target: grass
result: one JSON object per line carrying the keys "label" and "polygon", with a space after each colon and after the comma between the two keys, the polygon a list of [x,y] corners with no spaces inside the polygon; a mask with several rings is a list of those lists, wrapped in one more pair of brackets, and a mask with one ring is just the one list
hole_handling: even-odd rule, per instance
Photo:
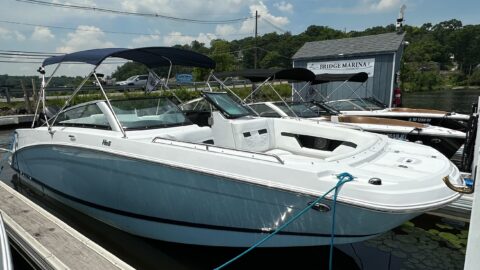
{"label": "grass", "polygon": [[[144,97],[148,97],[165,96],[170,97],[177,96],[181,101],[185,102],[196,98],[200,96],[200,92],[184,87],[180,87],[169,91],[155,91],[147,94],[143,91],[129,92],[111,92],[107,93],[108,99],[124,99]],[[8,103],[4,102],[0,102],[0,115],[16,114],[21,113],[26,113],[24,101],[17,101]],[[93,94],[91,90],[77,95],[72,99],[69,105],[74,105],[95,100],[104,100],[104,96],[99,92]],[[253,97],[255,101],[279,100],[278,95],[268,86],[262,86],[262,88],[257,91]],[[62,107],[64,106],[68,95],[61,97],[56,95],[54,96],[47,96],[46,105]],[[273,86],[282,98],[286,99],[291,97],[291,84],[279,84]],[[251,87],[238,87],[230,88],[236,95],[243,99],[247,97],[251,93],[252,89]],[[213,91],[224,91],[223,89],[217,86],[212,86]],[[32,111],[34,110],[36,105],[34,101],[30,100]]]}

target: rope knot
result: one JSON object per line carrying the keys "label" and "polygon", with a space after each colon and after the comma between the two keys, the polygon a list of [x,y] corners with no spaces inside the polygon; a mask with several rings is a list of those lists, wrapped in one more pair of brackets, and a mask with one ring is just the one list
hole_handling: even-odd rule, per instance
{"label": "rope knot", "polygon": [[354,175],[353,177],[350,173],[344,172],[339,174],[338,173],[337,178],[341,181],[346,181],[344,182],[352,181],[354,179]]}

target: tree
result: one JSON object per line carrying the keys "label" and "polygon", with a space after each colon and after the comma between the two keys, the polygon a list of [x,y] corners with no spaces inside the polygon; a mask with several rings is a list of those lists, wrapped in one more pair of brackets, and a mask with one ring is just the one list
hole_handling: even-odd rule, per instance
{"label": "tree", "polygon": [[230,45],[228,41],[218,39],[216,40],[211,41],[211,57],[216,63],[216,70],[219,71],[229,71],[234,70],[235,66],[235,60],[230,49]]}
{"label": "tree", "polygon": [[117,81],[125,80],[130,77],[136,75],[147,74],[148,70],[146,66],[142,64],[135,62],[128,62],[123,65],[118,67],[117,67],[116,71],[112,73],[112,77],[117,79]]}
{"label": "tree", "polygon": [[260,67],[263,68],[278,68],[282,67],[282,56],[276,51],[270,51],[264,56],[260,63]]}

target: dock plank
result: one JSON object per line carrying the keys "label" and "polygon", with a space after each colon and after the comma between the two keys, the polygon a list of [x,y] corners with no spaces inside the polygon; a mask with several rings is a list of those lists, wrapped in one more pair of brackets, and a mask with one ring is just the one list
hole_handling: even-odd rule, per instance
{"label": "dock plank", "polygon": [[[8,216],[6,224],[7,226],[7,231],[17,229],[15,233],[23,237],[30,243],[33,248],[40,246],[39,251],[43,257],[51,257],[52,264],[57,266],[51,269],[58,269],[58,265],[64,265],[66,269],[134,269],[122,261],[57,218],[23,196],[4,183],[0,181],[0,209],[3,215]],[[50,258],[44,258],[47,262]]]}

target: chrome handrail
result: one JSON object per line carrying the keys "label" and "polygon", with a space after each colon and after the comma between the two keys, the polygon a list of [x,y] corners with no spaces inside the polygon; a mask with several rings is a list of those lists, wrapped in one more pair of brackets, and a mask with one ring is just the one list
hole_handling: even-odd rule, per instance
{"label": "chrome handrail", "polygon": [[[178,140],[165,138],[157,136],[151,141],[154,143],[162,143],[159,141],[155,141],[158,139],[167,141],[171,141],[169,145],[175,145],[172,143],[176,142],[184,144],[187,144],[195,146],[197,145],[202,146],[204,146],[206,151],[210,151],[211,152],[210,148],[214,147],[214,148],[243,153],[257,155],[271,157],[275,158],[280,164],[284,165],[284,161],[277,155],[275,154],[271,154],[256,152],[244,150],[240,150],[226,147],[217,146],[213,146],[209,144],[201,143],[196,143],[180,141]],[[264,159],[259,159],[252,156],[249,158],[251,158],[259,160],[263,160]],[[174,146],[184,147],[188,147],[181,145],[177,145]],[[193,148],[189,148],[192,149],[198,149],[196,150],[200,149],[195,147]]]}
{"label": "chrome handrail", "polygon": [[464,185],[466,186],[459,186],[453,185],[450,181],[448,174],[447,176],[443,177],[442,179],[447,186],[447,187],[456,192],[464,194],[471,194],[474,192],[475,182],[474,180],[472,187],[471,185],[471,187]]}

